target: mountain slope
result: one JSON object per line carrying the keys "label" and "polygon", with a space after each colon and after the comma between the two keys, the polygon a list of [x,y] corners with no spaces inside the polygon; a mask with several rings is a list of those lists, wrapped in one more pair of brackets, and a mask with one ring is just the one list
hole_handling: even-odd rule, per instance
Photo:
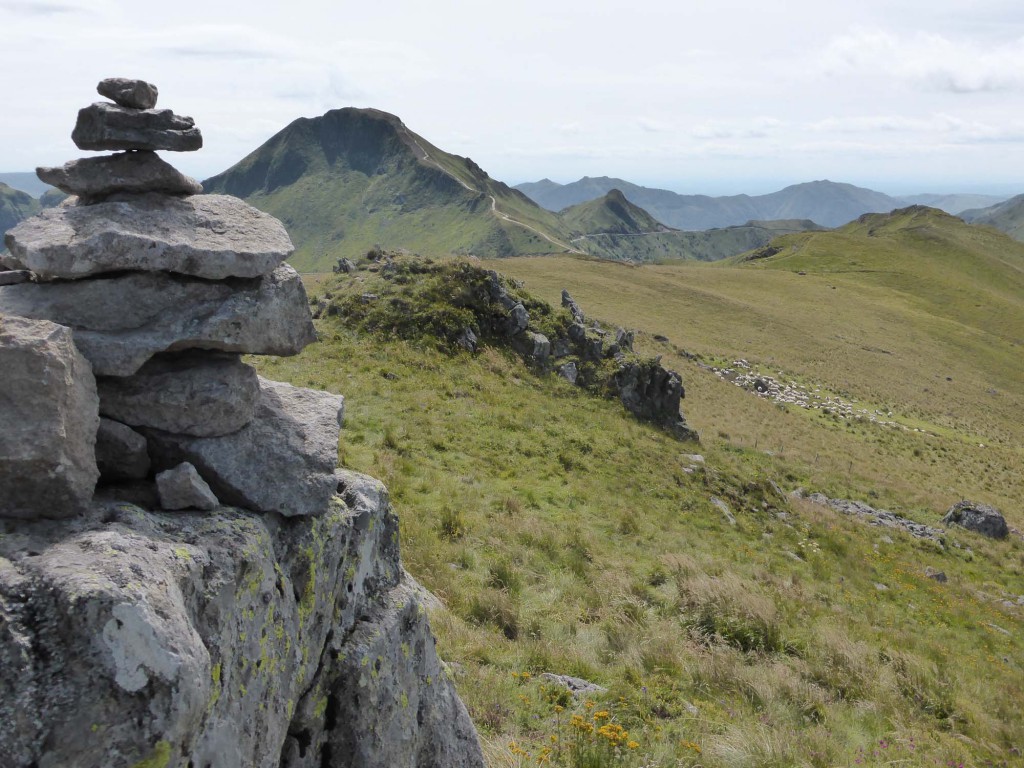
{"label": "mountain slope", "polygon": [[963,219],[972,223],[992,226],[1006,233],[1018,241],[1024,241],[1024,195],[1020,195],[1006,201],[987,208],[963,211],[960,215]]}
{"label": "mountain slope", "polygon": [[33,215],[40,210],[39,202],[26,193],[13,188],[4,183],[0,182],[0,250],[3,250],[3,235],[20,221]]}
{"label": "mountain slope", "polygon": [[379,244],[391,248],[405,248],[428,254],[463,253],[492,256],[573,251],[557,217],[532,203],[521,193],[492,179],[470,159],[445,153],[410,131],[397,117],[377,110],[346,108],[331,111],[320,117],[296,120],[232,168],[202,183],[206,192],[234,194],[283,220],[297,247],[293,263],[302,270],[328,270],[338,257],[354,257]]}
{"label": "mountain slope", "polygon": [[780,221],[751,221],[743,225],[698,231],[665,230],[636,234],[590,234],[578,236],[571,242],[590,255],[612,260],[639,262],[656,262],[685,259],[704,261],[715,261],[728,258],[767,245],[776,237],[783,234],[824,229],[809,220],[784,220]]}
{"label": "mountain slope", "polygon": [[635,235],[653,232],[666,232],[670,229],[659,222],[646,211],[628,201],[619,189],[612,189],[602,197],[562,210],[558,215],[574,235],[593,234]]}
{"label": "mountain slope", "polygon": [[993,206],[1005,201],[1008,197],[980,194],[924,194],[902,196],[898,199],[905,205],[924,205],[942,210],[953,215],[959,215],[965,211]]}
{"label": "mountain slope", "polygon": [[774,193],[758,196],[740,195],[717,197],[701,195],[682,195],[666,190],[647,188],[609,177],[585,177],[571,184],[559,185],[549,181],[521,185],[517,187],[545,208],[557,210],[599,197],[614,188],[620,189],[631,202],[643,208],[659,221],[678,229],[699,230],[738,225],[753,219],[810,219],[824,226],[839,226],[866,212],[885,212],[901,206],[901,201],[881,193],[847,184],[823,181],[794,185]]}
{"label": "mountain slope", "polygon": [[5,172],[0,174],[0,184],[5,184],[17,190],[22,191],[37,199],[53,187],[39,180],[35,172]]}
{"label": "mountain slope", "polygon": [[[939,543],[786,497],[797,486],[885,507],[931,526],[962,492],[998,503],[1020,525],[1020,379],[994,397],[974,389],[979,358],[936,340],[927,315],[908,306],[903,295],[859,284],[863,273],[800,276],[787,270],[686,264],[630,269],[603,261],[544,257],[491,262],[556,302],[567,287],[590,317],[637,329],[636,344],[684,371],[686,415],[702,430],[701,447],[684,447],[557,377],[532,374],[517,356],[485,343],[476,353],[441,353],[430,343],[407,343],[390,322],[351,322],[344,307],[364,312],[363,291],[382,296],[378,312],[404,311],[424,328],[447,323],[470,292],[455,280],[419,300],[420,284],[395,281],[374,261],[356,273],[318,281],[321,342],[294,358],[257,361],[266,374],[350,394],[341,461],[386,479],[399,515],[407,568],[444,602],[431,611],[440,649],[481,732],[490,765],[763,766],[1013,764],[1024,734],[1019,713],[1024,612],[1013,604],[1024,591],[1021,540],[995,541],[951,528]],[[992,406],[1010,435],[982,449],[967,431],[894,429],[769,400],[722,380],[714,369],[742,356],[777,375],[782,366],[818,360],[825,380],[857,397],[865,383],[880,388],[891,411],[906,406],[905,393],[926,388],[927,416],[951,412],[970,426]],[[606,687],[574,698],[544,672],[576,676]],[[604,734],[627,728],[631,741],[617,752],[603,741]]]}

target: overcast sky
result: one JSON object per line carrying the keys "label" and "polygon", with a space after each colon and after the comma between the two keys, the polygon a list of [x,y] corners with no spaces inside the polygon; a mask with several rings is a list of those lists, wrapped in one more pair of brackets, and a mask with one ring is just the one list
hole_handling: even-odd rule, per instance
{"label": "overcast sky", "polygon": [[562,182],[603,174],[689,193],[765,192],[798,182],[829,177],[893,193],[967,191],[1024,192],[1024,4],[1019,0],[572,0],[345,0],[128,2],[121,0],[0,0],[0,43],[5,55],[0,77],[0,171],[20,171],[85,155],[69,141],[77,109],[97,99],[95,84],[105,76],[140,77],[160,87],[160,105],[197,119],[207,148],[167,158],[200,180],[227,168],[297,117],[311,117],[341,106],[370,106],[395,113],[413,130],[447,151],[471,157],[493,176],[512,184],[547,177]]}

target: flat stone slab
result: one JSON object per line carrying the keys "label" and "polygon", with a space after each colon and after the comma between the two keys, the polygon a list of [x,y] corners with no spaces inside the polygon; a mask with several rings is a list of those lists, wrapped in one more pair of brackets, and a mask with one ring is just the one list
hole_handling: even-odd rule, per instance
{"label": "flat stone slab", "polygon": [[142,80],[125,78],[106,78],[97,85],[97,92],[123,107],[142,110],[152,109],[157,103],[159,92],[156,86]]}
{"label": "flat stone slab", "polygon": [[14,270],[6,271],[0,271],[0,286],[14,285],[32,281],[32,273],[27,270]]}
{"label": "flat stone slab", "polygon": [[256,370],[242,362],[237,355],[199,350],[153,357],[133,375],[125,377],[100,377],[97,383],[101,414],[133,426],[154,428],[169,432],[205,437],[225,435],[239,430],[251,421],[254,416],[260,390]]}
{"label": "flat stone slab", "polygon": [[275,512],[288,517],[323,513],[337,489],[336,469],[338,440],[344,404],[344,397],[317,390],[305,389],[260,378],[261,393],[254,420],[239,431],[222,437],[198,438],[145,429],[153,460],[157,467],[172,467],[184,461],[194,465],[222,502],[260,512]]}
{"label": "flat stone slab", "polygon": [[130,270],[174,272],[214,280],[230,277],[255,277],[270,273],[293,252],[292,242],[280,221],[229,195],[198,195],[182,198],[152,193],[88,205],[63,206],[46,210],[9,230],[4,238],[12,259],[42,280],[73,279],[106,272]]}
{"label": "flat stone slab", "polygon": [[47,320],[75,328],[75,342],[98,376],[131,376],[156,353],[197,348],[230,352],[287,356],[296,354],[316,339],[305,291],[298,273],[285,263],[266,277],[213,282],[162,273],[130,273],[116,277],[0,287],[0,313]]}
{"label": "flat stone slab", "polygon": [[199,182],[183,174],[151,151],[122,152],[108,156],[72,160],[59,167],[42,167],[35,169],[38,178],[68,194],[91,200],[119,193],[140,194],[150,192],[158,192],[174,195],[194,195],[203,193]]}
{"label": "flat stone slab", "polygon": [[98,404],[95,381],[89,364],[76,349],[71,329],[49,322],[0,315],[0,370],[2,374],[0,393],[0,516],[26,520],[73,517],[91,500],[99,474],[95,457],[96,434],[99,425]]}
{"label": "flat stone slab", "polygon": [[202,135],[191,117],[175,115],[170,109],[151,109],[139,110],[99,101],[80,110],[71,138],[78,148],[85,150],[149,150],[194,151],[203,147]]}

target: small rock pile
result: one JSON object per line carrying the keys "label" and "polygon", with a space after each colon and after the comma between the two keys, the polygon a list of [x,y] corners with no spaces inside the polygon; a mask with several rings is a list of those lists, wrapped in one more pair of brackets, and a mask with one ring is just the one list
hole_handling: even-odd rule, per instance
{"label": "small rock pile", "polygon": [[[827,394],[817,387],[812,389],[793,381],[786,381],[756,371],[747,360],[740,359],[725,367],[712,366],[710,370],[721,379],[732,383],[763,398],[786,405],[792,405],[809,410],[817,410],[827,415],[834,415],[847,421],[864,421],[887,427],[916,432],[927,432],[922,429],[908,427],[891,419],[893,412],[856,407],[856,400],[848,401],[836,395]],[[781,370],[778,375],[783,376]]]}
{"label": "small rock pile", "polygon": [[[288,516],[322,511],[337,487],[334,474],[342,398],[260,379],[240,354],[293,355],[316,339],[299,275],[284,261],[294,249],[281,223],[232,196],[202,195],[201,185],[158,157],[156,150],[189,151],[202,147],[202,136],[192,119],[156,107],[157,87],[142,81],[113,78],[100,82],[98,92],[112,100],[81,109],[72,137],[79,149],[123,151],[37,170],[38,177],[74,197],[21,223],[6,234],[5,266],[27,277],[19,284],[0,286],[0,365],[5,371],[4,396],[11,405],[0,414],[0,517],[71,517],[92,499],[95,485],[135,485],[128,497],[150,496],[150,507],[213,509],[221,502]],[[274,480],[284,472],[306,478],[300,493]],[[154,473],[158,498],[152,501]]]}
{"label": "small rock pile", "polygon": [[819,492],[807,494],[801,487],[789,494],[794,498],[805,499],[816,504],[829,507],[842,514],[862,519],[872,525],[883,528],[902,529],[915,538],[941,542],[945,539],[945,530],[922,524],[883,509],[876,509],[861,501],[834,498],[830,498]]}

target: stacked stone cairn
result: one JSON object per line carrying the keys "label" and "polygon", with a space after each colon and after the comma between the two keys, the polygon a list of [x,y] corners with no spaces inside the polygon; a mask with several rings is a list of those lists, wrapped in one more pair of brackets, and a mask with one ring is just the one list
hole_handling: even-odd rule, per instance
{"label": "stacked stone cairn", "polygon": [[[231,196],[202,195],[201,185],[158,157],[157,150],[192,151],[202,147],[202,135],[193,120],[156,107],[158,88],[144,81],[113,78],[100,82],[98,92],[111,100],[82,108],[71,138],[80,149],[117,152],[36,170],[40,179],[71,195],[63,204],[24,221],[6,234],[4,266],[28,276],[24,283],[0,286],[0,367],[4,372],[0,429],[0,516],[28,519],[74,517],[98,494],[118,494],[150,508],[210,510],[220,503],[289,516],[322,512],[338,487],[334,475],[342,397],[261,380],[240,354],[294,355],[316,338],[300,276],[284,261],[294,249],[282,223]],[[281,478],[305,478],[299,489]]]}
{"label": "stacked stone cairn", "polygon": [[0,762],[1,766],[291,768],[402,766],[484,768],[473,723],[441,666],[415,581],[404,573],[399,556],[397,519],[380,482],[336,466],[342,397],[261,379],[241,354],[295,355],[316,337],[300,276],[283,261],[294,249],[281,223],[232,197],[209,195],[154,154],[159,150],[195,151],[203,141],[192,120],[155,107],[158,90],[145,82],[119,79],[100,82],[99,92],[114,101],[81,109],[72,139],[83,149],[119,152],[38,170],[38,175],[74,197],[8,231],[6,265],[29,279],[0,286]]}

